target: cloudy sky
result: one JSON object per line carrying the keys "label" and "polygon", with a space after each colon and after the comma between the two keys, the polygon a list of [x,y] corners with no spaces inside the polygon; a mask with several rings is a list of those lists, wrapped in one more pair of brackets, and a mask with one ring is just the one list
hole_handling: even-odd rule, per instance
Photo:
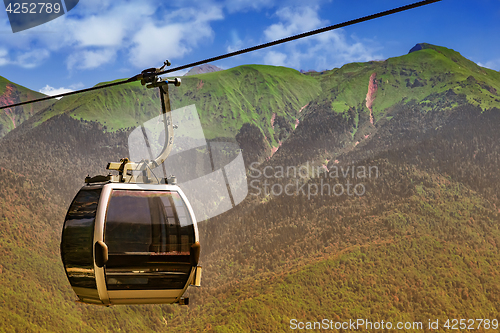
{"label": "cloudy sky", "polygon": [[[53,93],[89,87],[101,82],[130,77],[149,67],[159,67],[166,58],[177,66],[258,44],[415,2],[404,0],[307,0],[201,0],[143,1],[80,0],[79,4],[67,14],[47,23],[22,32],[12,33],[6,12],[0,13],[0,75],[14,82],[43,93]],[[426,42],[451,48],[483,66],[500,71],[500,0],[444,0],[434,4],[327,33],[214,63],[218,67],[229,68],[244,64],[265,64],[317,70],[331,69],[353,61],[380,60],[405,54],[417,43]]]}

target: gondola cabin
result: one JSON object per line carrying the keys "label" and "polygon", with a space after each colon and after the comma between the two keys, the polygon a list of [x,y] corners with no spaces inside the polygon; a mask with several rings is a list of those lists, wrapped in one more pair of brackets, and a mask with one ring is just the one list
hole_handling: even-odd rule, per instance
{"label": "gondola cabin", "polygon": [[170,303],[188,303],[182,297],[189,285],[200,285],[201,269],[198,265],[200,251],[198,230],[193,210],[181,189],[175,185],[159,185],[120,183],[107,182],[99,184],[89,184],[81,188],[71,204],[64,223],[61,244],[61,256],[70,284],[81,302],[105,305],[123,304]]}

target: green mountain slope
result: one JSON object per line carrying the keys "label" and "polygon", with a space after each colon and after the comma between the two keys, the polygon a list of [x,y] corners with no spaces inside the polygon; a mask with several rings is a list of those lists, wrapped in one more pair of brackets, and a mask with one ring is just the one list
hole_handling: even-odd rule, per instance
{"label": "green mountain slope", "polygon": [[[320,108],[328,112],[339,113],[346,117],[352,117],[352,137],[361,129],[362,136],[372,133],[366,120],[374,124],[390,120],[397,104],[415,103],[424,106],[424,111],[437,110],[444,111],[466,103],[487,110],[500,104],[500,73],[481,67],[466,59],[457,52],[443,47],[422,43],[422,49],[402,56],[376,62],[354,63],[327,72],[302,74],[289,68],[258,65],[247,65],[212,73],[200,74],[182,78],[183,85],[170,88],[172,108],[193,104],[197,107],[207,138],[234,137],[245,123],[257,126],[271,146],[277,147],[308,114]],[[159,111],[159,101],[156,89],[146,89],[137,82],[64,98],[30,121],[30,128],[57,115],[64,113],[78,120],[95,121],[101,123],[108,131],[131,128],[157,115]],[[275,129],[274,124],[280,116],[283,126]],[[287,126],[285,133],[280,132]]]}
{"label": "green mountain slope", "polygon": [[[319,96],[308,104],[299,115],[299,125],[283,144],[273,157],[275,164],[299,166],[307,161],[319,166],[338,160],[341,155],[363,150],[365,157],[378,151],[394,148],[408,143],[408,138],[412,136],[415,141],[424,140],[457,115],[472,114],[475,118],[478,112],[490,111],[495,115],[500,105],[500,73],[479,66],[461,56],[458,52],[442,47],[422,43],[423,49],[406,55],[377,62],[347,64],[341,68],[319,73],[306,74],[318,79],[321,83],[322,90]],[[463,113],[455,113],[460,108],[467,110]],[[404,134],[404,140],[398,140],[393,138],[401,138]],[[464,130],[468,130],[465,124]]]}
{"label": "green mountain slope", "polygon": [[317,96],[320,91],[319,83],[314,78],[303,75],[296,71],[288,68],[258,65],[246,65],[219,72],[196,75],[183,79],[183,83],[179,88],[171,89],[173,97],[173,106],[178,107],[195,103],[201,116],[202,124],[208,133],[208,138],[223,136],[233,138],[244,123],[252,123],[261,129],[265,136],[274,141],[274,129],[271,123],[272,116],[282,117],[290,124],[294,124],[300,109]]}
{"label": "green mountain slope", "polygon": [[[292,69],[281,67],[247,65],[219,72],[193,75],[182,78],[182,86],[170,88],[171,104],[173,109],[192,104],[196,104],[206,137],[210,139],[218,137],[234,137],[245,122],[255,124],[265,135],[273,140],[273,129],[271,125],[273,114],[284,117],[290,124],[295,122],[299,110],[319,93],[319,83],[313,78],[303,75]],[[146,89],[138,82],[67,97],[62,99],[34,119],[32,127],[57,115],[65,113],[74,118],[99,122],[111,131],[133,127],[158,115],[160,107],[157,89]]]}
{"label": "green mountain slope", "polygon": [[[477,105],[484,109],[489,109],[500,104],[500,73],[480,66],[461,56],[458,52],[442,47],[423,43],[423,50],[415,51],[403,56],[392,58],[382,61],[363,63],[352,63],[317,76],[322,82],[322,93],[318,99],[318,103],[330,106],[331,110],[335,112],[345,112],[351,107],[367,111],[366,102],[370,78],[373,74],[376,85],[373,100],[373,113],[376,121],[381,119],[390,108],[399,103],[413,101],[429,106],[438,107],[442,110],[444,105],[437,103],[447,101],[449,96],[464,95],[464,100],[473,105]],[[456,106],[458,101],[446,104],[448,107]]]}
{"label": "green mountain slope", "polygon": [[[55,102],[50,100],[42,102],[0,110],[0,138],[2,137],[39,111],[54,103]],[[45,97],[45,95],[31,90],[10,81],[0,76],[0,106],[21,102],[38,98]]]}

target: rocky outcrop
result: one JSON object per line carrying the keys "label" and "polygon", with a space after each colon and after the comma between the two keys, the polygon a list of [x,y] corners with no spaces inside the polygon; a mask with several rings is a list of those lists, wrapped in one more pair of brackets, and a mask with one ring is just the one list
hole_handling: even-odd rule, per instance
{"label": "rocky outcrop", "polygon": [[370,112],[370,123],[374,125],[374,121],[372,107],[378,87],[376,81],[376,73],[372,73],[369,80],[368,91],[366,97],[366,106],[369,110]]}
{"label": "rocky outcrop", "polygon": [[201,74],[219,71],[224,70],[216,66],[209,64],[203,64],[205,65],[196,66],[190,69],[184,76],[194,75],[197,74]]}
{"label": "rocky outcrop", "polygon": [[417,43],[416,45],[409,50],[408,54],[414,52],[424,49],[424,47],[422,43]]}
{"label": "rocky outcrop", "polygon": [[273,113],[270,121],[271,122],[271,126],[274,130],[274,124],[276,116],[276,113]]}

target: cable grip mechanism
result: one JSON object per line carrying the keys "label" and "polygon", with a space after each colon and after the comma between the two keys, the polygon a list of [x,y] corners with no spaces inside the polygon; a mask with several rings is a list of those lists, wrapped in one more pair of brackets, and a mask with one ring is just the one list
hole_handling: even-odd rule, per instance
{"label": "cable grip mechanism", "polygon": [[171,152],[173,143],[173,133],[174,127],[172,123],[170,113],[171,109],[170,104],[170,100],[168,92],[168,84],[172,84],[175,86],[181,86],[181,79],[179,78],[170,79],[158,77],[158,75],[166,66],[170,66],[170,62],[167,59],[160,68],[151,68],[143,70],[140,75],[141,84],[149,88],[153,88],[158,87],[160,91],[163,119],[165,130],[165,141],[163,149],[159,156],[150,161],[132,162],[127,158],[121,159],[120,163],[114,162],[108,163],[107,168],[109,170],[114,170],[119,172],[118,179],[119,182],[136,182],[137,180],[132,173],[134,171],[143,171],[143,174],[147,174],[146,178],[149,182],[149,171],[163,163]]}

